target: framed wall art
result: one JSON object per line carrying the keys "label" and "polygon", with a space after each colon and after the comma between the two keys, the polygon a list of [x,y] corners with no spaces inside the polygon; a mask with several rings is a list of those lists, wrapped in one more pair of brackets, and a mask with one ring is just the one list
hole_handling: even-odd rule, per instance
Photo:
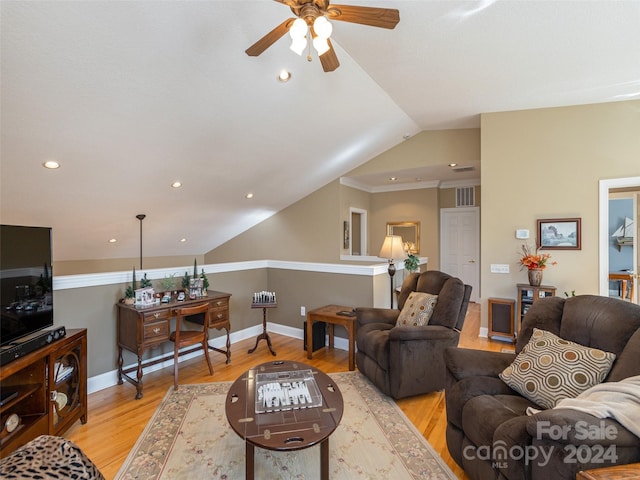
{"label": "framed wall art", "polygon": [[537,248],[542,249],[571,250],[581,250],[581,218],[563,218],[561,219],[541,219],[537,220]]}

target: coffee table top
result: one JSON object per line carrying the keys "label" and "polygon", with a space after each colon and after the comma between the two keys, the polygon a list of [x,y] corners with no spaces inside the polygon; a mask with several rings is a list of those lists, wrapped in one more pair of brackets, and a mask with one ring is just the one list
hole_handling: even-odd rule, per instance
{"label": "coffee table top", "polygon": [[[283,361],[275,361],[259,365],[247,371],[233,383],[227,395],[225,406],[227,418],[233,430],[242,438],[254,445],[265,449],[282,451],[303,449],[322,442],[337,428],[343,413],[343,401],[341,392],[335,383],[329,376],[317,369],[301,362]],[[259,374],[275,374],[285,381],[290,377],[286,374],[291,371],[294,375],[310,369],[322,399],[322,405],[318,407],[304,408],[293,408],[256,414],[256,392]]]}

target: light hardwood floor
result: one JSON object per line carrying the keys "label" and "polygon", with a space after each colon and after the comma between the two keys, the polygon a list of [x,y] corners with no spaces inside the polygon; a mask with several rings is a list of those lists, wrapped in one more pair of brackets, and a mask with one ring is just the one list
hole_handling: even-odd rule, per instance
{"label": "light hardwood floor", "polygon": [[[111,387],[89,395],[89,411],[87,425],[77,423],[64,435],[78,444],[95,463],[108,480],[113,478],[164,396],[173,384],[173,366],[144,375],[144,397],[135,401],[135,387],[127,383]],[[271,356],[264,340],[253,354],[248,354],[247,350],[255,345],[255,338],[232,344],[231,364],[225,365],[224,356],[214,352],[210,353],[215,375],[210,376],[202,357],[189,360],[180,364],[179,372],[180,382],[185,384],[218,381],[231,381],[256,364],[270,361],[275,358],[305,362],[328,373],[348,371],[348,356],[346,351],[326,348],[314,352],[312,361],[307,359],[300,340],[271,333],[273,347],[277,353],[276,357]],[[467,478],[448,454],[445,437],[446,415],[443,391],[423,395],[397,401],[399,406],[416,427],[443,458],[460,479]],[[480,322],[480,304],[470,304],[460,341],[460,347],[498,351],[510,347],[509,343],[493,341],[478,337]]]}

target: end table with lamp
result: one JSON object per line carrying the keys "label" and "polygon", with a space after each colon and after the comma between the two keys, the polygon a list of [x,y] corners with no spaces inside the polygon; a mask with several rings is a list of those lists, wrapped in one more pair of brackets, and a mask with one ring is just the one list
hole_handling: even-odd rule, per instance
{"label": "end table with lamp", "polygon": [[393,290],[394,292],[393,280],[396,270],[394,263],[394,259],[399,260],[403,259],[407,256],[404,248],[402,236],[397,235],[386,235],[378,257],[388,259],[389,263],[388,271],[390,278],[390,308],[393,308]]}

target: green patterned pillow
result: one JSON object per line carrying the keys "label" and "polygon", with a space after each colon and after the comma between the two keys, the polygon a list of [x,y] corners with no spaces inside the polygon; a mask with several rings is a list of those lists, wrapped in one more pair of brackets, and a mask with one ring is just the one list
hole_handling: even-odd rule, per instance
{"label": "green patterned pillow", "polygon": [[419,292],[411,292],[408,297],[399,315],[396,325],[401,326],[422,326],[427,325],[433,313],[433,311],[437,302],[438,296],[427,293]]}
{"label": "green patterned pillow", "polygon": [[563,339],[547,331],[535,329],[528,343],[517,356],[513,363],[499,374],[500,378],[513,389],[528,399],[545,408],[553,408],[558,401],[565,398],[574,398],[587,389],[602,382],[608,373],[616,357],[615,354],[577,344]]}

